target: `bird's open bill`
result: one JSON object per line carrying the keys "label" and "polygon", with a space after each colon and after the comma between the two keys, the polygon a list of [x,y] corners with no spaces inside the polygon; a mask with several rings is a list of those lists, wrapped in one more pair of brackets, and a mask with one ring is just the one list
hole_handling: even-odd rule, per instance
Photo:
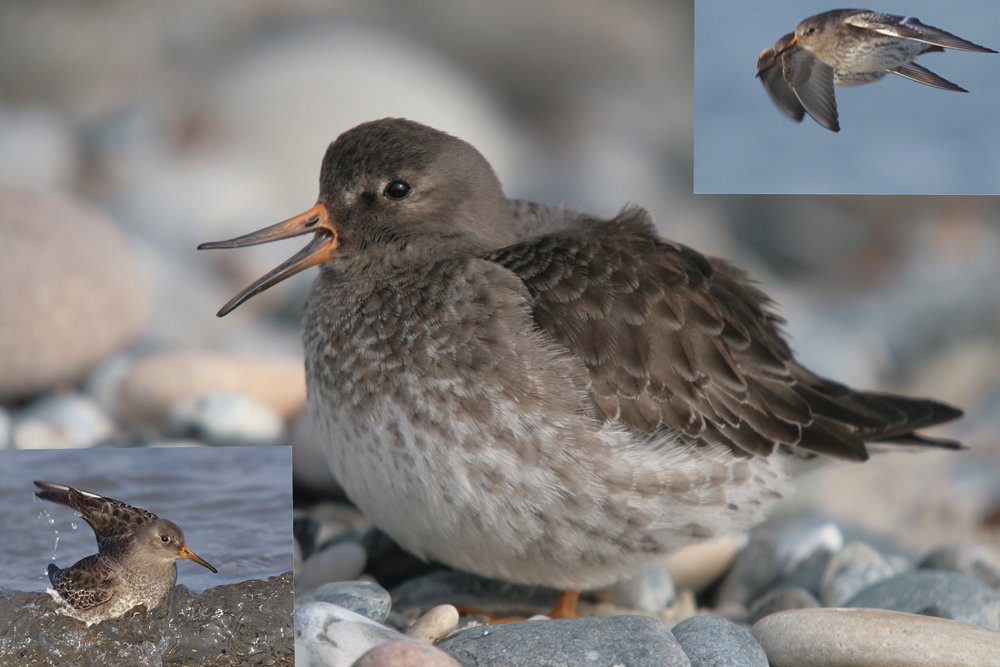
{"label": "bird's open bill", "polygon": [[218,570],[211,565],[206,561],[197,555],[186,546],[183,546],[180,551],[179,557],[191,560],[209,569],[214,573],[218,573]]}
{"label": "bird's open bill", "polygon": [[327,261],[338,244],[338,232],[330,222],[329,214],[324,204],[319,203],[307,211],[292,218],[249,234],[225,241],[204,243],[198,246],[198,249],[236,248],[266,243],[310,233],[316,234],[309,244],[289,259],[253,283],[228,302],[216,315],[220,317],[224,316],[253,296],[297,273],[313,266]]}

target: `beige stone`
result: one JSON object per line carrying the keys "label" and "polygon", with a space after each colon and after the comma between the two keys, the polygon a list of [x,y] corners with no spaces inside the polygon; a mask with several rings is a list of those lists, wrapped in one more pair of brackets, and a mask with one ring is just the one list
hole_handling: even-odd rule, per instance
{"label": "beige stone", "polygon": [[449,604],[436,606],[425,613],[405,631],[406,635],[418,640],[433,644],[444,638],[456,628],[459,620],[459,614],[456,608]]}
{"label": "beige stone", "polygon": [[242,392],[267,403],[287,420],[303,410],[306,402],[304,367],[301,360],[285,359],[244,358],[209,352],[186,351],[165,353],[145,358],[137,363],[118,392],[123,417],[134,421],[161,422],[171,406],[181,399],[222,391]]}
{"label": "beige stone", "polygon": [[379,645],[371,649],[353,663],[352,667],[461,667],[461,663],[445,652],[435,647],[419,642],[401,640]]}
{"label": "beige stone", "polygon": [[1000,632],[951,620],[886,610],[861,608],[814,608],[784,611],[762,618],[750,630],[765,649],[771,667],[1000,667]]}
{"label": "beige stone", "polygon": [[746,546],[746,537],[722,537],[688,546],[665,557],[662,562],[673,580],[677,590],[689,589],[699,593],[716,580],[729,568],[739,551]]}
{"label": "beige stone", "polygon": [[26,397],[40,393],[63,383],[74,382],[104,358],[126,347],[139,335],[150,311],[150,300],[141,271],[125,238],[109,219],[69,197],[0,188],[0,399]]}

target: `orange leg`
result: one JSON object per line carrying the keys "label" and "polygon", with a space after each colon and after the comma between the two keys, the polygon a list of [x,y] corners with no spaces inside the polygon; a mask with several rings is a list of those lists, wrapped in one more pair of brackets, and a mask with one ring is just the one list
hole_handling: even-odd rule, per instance
{"label": "orange leg", "polygon": [[579,597],[579,590],[565,590],[560,595],[549,615],[552,619],[567,618],[577,618],[576,608]]}
{"label": "orange leg", "polygon": [[[560,595],[549,614],[550,618],[556,619],[563,618],[577,618],[576,608],[579,598],[579,590],[564,590]],[[526,620],[525,616],[502,616],[486,613],[466,603],[456,603],[456,607],[461,614],[486,617],[488,623],[506,623]]]}

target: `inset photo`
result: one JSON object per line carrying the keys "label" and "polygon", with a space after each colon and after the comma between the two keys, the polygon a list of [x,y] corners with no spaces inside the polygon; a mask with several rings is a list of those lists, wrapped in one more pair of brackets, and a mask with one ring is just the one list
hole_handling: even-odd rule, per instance
{"label": "inset photo", "polygon": [[1000,14],[984,12],[982,3],[960,0],[944,5],[927,0],[888,0],[865,9],[842,9],[821,0],[778,0],[743,6],[720,0],[695,0],[695,95],[694,192],[699,193],[902,194],[995,194],[1000,192],[1000,135],[995,131],[1000,105]]}
{"label": "inset photo", "polygon": [[4,536],[0,550],[0,663],[16,658],[19,664],[293,665],[291,449],[287,447],[166,447],[117,449],[0,451],[0,511]]}

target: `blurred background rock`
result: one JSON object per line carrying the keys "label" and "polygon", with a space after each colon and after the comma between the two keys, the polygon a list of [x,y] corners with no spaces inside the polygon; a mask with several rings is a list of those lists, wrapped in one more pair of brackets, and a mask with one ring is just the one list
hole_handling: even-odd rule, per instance
{"label": "blurred background rock", "polygon": [[[313,271],[281,284],[221,320],[213,314],[237,291],[293,253],[294,241],[230,253],[196,253],[196,244],[249,232],[305,210],[316,200],[319,163],[329,141],[359,122],[389,115],[411,117],[469,140],[491,160],[510,196],[578,207],[609,216],[629,201],[649,207],[664,234],[710,254],[724,255],[750,271],[779,303],[800,359],[817,371],[856,386],[934,396],[962,406],[969,416],[946,431],[970,445],[970,452],[877,457],[866,465],[832,469],[804,491],[799,503],[836,518],[903,533],[916,549],[954,539],[1000,542],[1000,206],[993,198],[692,196],[693,3],[667,0],[341,0],[164,0],[136,3],[123,0],[4,0],[0,5],[0,365],[0,444],[6,447],[136,445],[183,439],[213,444],[296,442],[296,461],[314,460],[316,436],[305,421],[298,318]],[[331,485],[313,462],[296,481],[320,495]]]}

